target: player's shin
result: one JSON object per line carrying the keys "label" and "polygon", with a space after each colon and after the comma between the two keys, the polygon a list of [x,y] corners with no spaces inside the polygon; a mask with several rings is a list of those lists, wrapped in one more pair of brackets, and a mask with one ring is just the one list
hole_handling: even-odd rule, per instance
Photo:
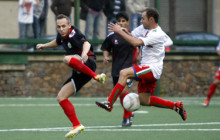
{"label": "player's shin", "polygon": [[151,96],[150,101],[150,106],[153,106],[163,108],[168,108],[173,109],[175,104],[174,102],[169,101],[159,98],[155,96]]}
{"label": "player's shin", "polygon": [[80,125],[80,123],[76,115],[74,107],[71,102],[67,99],[65,99],[59,102],[59,103],[62,108],[63,108],[64,112],[69,119],[73,125],[73,127],[76,126]]}
{"label": "player's shin", "polygon": [[119,95],[120,95],[124,88],[125,87],[120,84],[118,82],[113,89],[108,99],[108,100],[112,106],[117,99]]}
{"label": "player's shin", "polygon": [[123,118],[129,118],[132,114],[132,112],[126,110],[123,105],[123,100],[126,95],[130,93],[128,91],[127,93],[121,94],[120,97],[120,102],[124,110],[124,113]]}

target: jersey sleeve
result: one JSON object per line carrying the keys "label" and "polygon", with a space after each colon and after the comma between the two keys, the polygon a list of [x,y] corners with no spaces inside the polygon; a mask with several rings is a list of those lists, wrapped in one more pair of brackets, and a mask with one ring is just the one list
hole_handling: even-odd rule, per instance
{"label": "jersey sleeve", "polygon": [[165,41],[164,46],[169,46],[173,45],[173,41],[171,39],[167,34],[165,37]]}
{"label": "jersey sleeve", "polygon": [[131,33],[134,38],[137,38],[142,36],[142,32],[144,28],[143,25],[141,25],[139,26],[132,31]]}
{"label": "jersey sleeve", "polygon": [[103,51],[106,51],[111,52],[112,47],[111,36],[113,35],[111,35],[107,37],[104,41],[101,47],[102,52]]}
{"label": "jersey sleeve", "polygon": [[62,38],[60,34],[58,32],[56,39],[56,43],[59,45],[63,44],[61,42]]}
{"label": "jersey sleeve", "polygon": [[156,34],[152,33],[154,34],[148,35],[145,37],[139,37],[139,39],[141,39],[144,43],[145,47],[146,46],[154,45],[160,43],[165,43],[165,36],[159,35],[160,34]]}

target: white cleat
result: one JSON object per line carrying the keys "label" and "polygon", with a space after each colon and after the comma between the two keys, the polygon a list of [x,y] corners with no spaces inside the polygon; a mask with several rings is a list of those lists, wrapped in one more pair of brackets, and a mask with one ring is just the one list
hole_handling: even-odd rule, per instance
{"label": "white cleat", "polygon": [[80,125],[74,128],[65,135],[66,140],[67,139],[71,139],[78,135],[80,133],[84,131],[85,129],[85,128],[81,123]]}

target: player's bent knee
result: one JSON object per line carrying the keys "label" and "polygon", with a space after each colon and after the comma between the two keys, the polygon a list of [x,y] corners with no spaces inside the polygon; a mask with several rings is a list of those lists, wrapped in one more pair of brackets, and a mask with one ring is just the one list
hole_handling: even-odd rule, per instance
{"label": "player's bent knee", "polygon": [[69,62],[71,58],[70,56],[66,56],[63,58],[63,62],[67,64],[69,64]]}
{"label": "player's bent knee", "polygon": [[120,76],[123,77],[127,77],[127,75],[128,75],[126,70],[121,70],[120,72]]}

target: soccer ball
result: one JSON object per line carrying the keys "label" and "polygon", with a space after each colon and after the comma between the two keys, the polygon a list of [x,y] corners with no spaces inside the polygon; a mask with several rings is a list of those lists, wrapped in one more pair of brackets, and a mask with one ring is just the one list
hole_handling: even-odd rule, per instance
{"label": "soccer ball", "polygon": [[140,104],[139,95],[135,93],[130,93],[126,95],[123,100],[123,105],[125,109],[132,112],[138,110],[140,108]]}

